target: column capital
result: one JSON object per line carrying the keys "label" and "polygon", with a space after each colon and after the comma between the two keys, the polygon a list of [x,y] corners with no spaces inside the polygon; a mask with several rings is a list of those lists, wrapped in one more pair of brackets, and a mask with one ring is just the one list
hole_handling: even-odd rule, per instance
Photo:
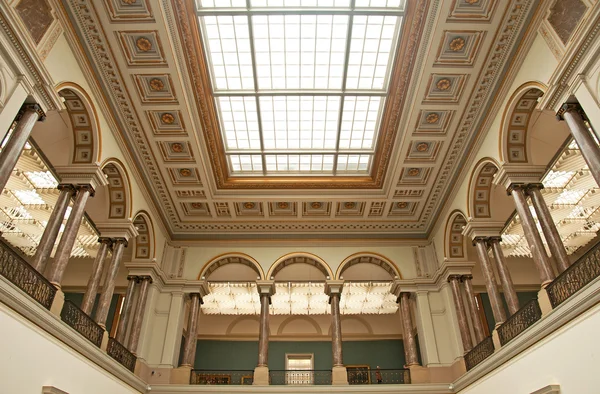
{"label": "column capital", "polygon": [[60,183],[57,187],[57,189],[61,191],[64,190],[68,190],[71,192],[71,196],[75,195],[76,190],[74,185],[69,183]]}
{"label": "column capital", "polygon": [[90,195],[90,197],[94,197],[95,193],[95,189],[93,185],[88,183],[83,183],[85,184],[78,184],[74,185],[74,188],[77,193],[78,193],[81,191],[88,191]]}
{"label": "column capital", "polygon": [[37,113],[38,117],[38,121],[44,121],[46,117],[45,113],[39,104],[33,104],[27,103],[23,105],[22,106],[17,115],[16,120],[18,121],[26,111],[33,111]]}
{"label": "column capital", "polygon": [[492,236],[488,237],[487,241],[490,246],[495,243],[499,243],[502,241],[502,237],[499,235],[497,236]]}
{"label": "column capital", "polygon": [[136,282],[137,283],[139,283],[140,279],[139,281],[139,276],[133,275],[128,275],[127,278],[128,281],[131,281],[132,280]]}
{"label": "column capital", "polygon": [[456,281],[460,281],[462,277],[462,275],[449,275],[447,279],[448,283],[449,283],[456,280]]}
{"label": "column capital", "polygon": [[113,249],[116,246],[120,245],[118,244],[123,244],[125,248],[126,247],[128,246],[128,240],[124,237],[115,237],[110,239],[113,245]]}
{"label": "column capital", "polygon": [[330,296],[333,294],[339,294],[341,295],[344,283],[344,281],[342,280],[327,280],[325,283],[325,293]]}
{"label": "column capital", "polygon": [[473,275],[469,274],[467,275],[462,275],[461,277],[461,281],[470,280],[474,279],[473,278]]}
{"label": "column capital", "polygon": [[486,248],[490,237],[488,236],[477,236],[473,238],[473,246],[474,246],[479,243],[482,243],[486,245]]}
{"label": "column capital", "polygon": [[579,103],[566,103],[561,106],[556,115],[557,120],[564,120],[564,116],[563,115],[568,112],[572,112],[577,113],[584,119],[587,119],[585,113],[583,109]]}
{"label": "column capital", "polygon": [[106,175],[101,170],[98,164],[91,164],[87,165],[67,166],[57,166],[55,169],[62,183],[69,183],[75,185],[80,185],[87,184],[91,185],[94,190],[96,190],[103,186],[108,186],[108,181]]}
{"label": "column capital", "polygon": [[485,238],[493,236],[498,236],[501,232],[506,223],[497,221],[470,220],[464,228],[462,233],[465,237],[470,238],[473,242],[478,238]]}
{"label": "column capital", "polygon": [[526,185],[526,191],[529,195],[530,190],[541,190],[545,188],[545,187],[542,182],[537,182],[535,183],[530,183]]}
{"label": "column capital", "polygon": [[197,292],[191,292],[193,293],[189,293],[189,295],[190,299],[198,297],[199,303],[201,306],[203,303],[203,298],[201,294]]}
{"label": "column capital", "polygon": [[100,232],[103,236],[111,238],[115,240],[122,239],[128,242],[133,238],[135,238],[138,234],[138,232],[131,220],[127,219],[128,220],[124,220],[101,222],[96,222],[96,227]]}
{"label": "column capital", "polygon": [[98,242],[102,244],[107,244],[105,245],[111,246],[113,242],[111,238],[107,237],[103,237],[101,236],[99,237],[98,238]]}
{"label": "column capital", "polygon": [[271,304],[271,296],[276,293],[275,292],[276,290],[275,285],[275,281],[273,280],[257,280],[256,282],[257,290],[259,294],[259,296],[267,296],[269,300],[269,304]]}
{"label": "column capital", "polygon": [[144,276],[138,276],[139,282],[148,281],[150,285],[151,284],[153,283],[153,280],[151,276],[147,275],[142,275]]}
{"label": "column capital", "polygon": [[527,184],[523,183],[511,183],[507,188],[507,194],[510,195],[512,194],[512,191],[520,191],[518,190],[525,192],[527,191]]}

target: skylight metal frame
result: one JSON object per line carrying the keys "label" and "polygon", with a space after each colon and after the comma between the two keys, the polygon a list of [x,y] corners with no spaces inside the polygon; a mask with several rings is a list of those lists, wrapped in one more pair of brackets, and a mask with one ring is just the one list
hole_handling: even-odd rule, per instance
{"label": "skylight metal frame", "polygon": [[[230,175],[241,176],[255,176],[262,173],[253,169],[249,171],[234,171],[231,157],[235,155],[260,156],[263,176],[276,175],[292,176],[297,175],[325,175],[362,176],[369,175],[372,168],[379,139],[382,118],[386,107],[386,97],[390,89],[390,81],[397,55],[401,29],[405,21],[406,9],[405,1],[401,1],[401,7],[379,8],[356,7],[356,0],[350,0],[350,7],[252,7],[251,0],[246,0],[246,8],[203,8],[201,2],[196,0],[196,13],[203,36],[207,38],[201,40],[203,46],[212,86],[212,92],[217,110],[221,136]],[[264,15],[348,15],[345,43],[342,82],[342,89],[259,89],[255,45],[253,16]],[[327,149],[265,149],[263,124],[260,97],[277,97],[280,96],[314,97],[325,96],[339,96],[339,107],[337,115],[336,145],[335,150]],[[218,89],[210,52],[206,25],[202,19],[207,16],[243,16],[247,17],[248,35],[252,65],[253,90],[238,90]],[[392,16],[397,17],[394,27],[383,83],[383,89],[346,89],[354,19],[357,15],[372,16]],[[252,149],[229,149],[219,101],[219,97],[251,97],[255,98],[260,144],[260,150]],[[379,105],[373,138],[370,149],[340,149],[340,138],[344,113],[345,97],[383,97]],[[277,171],[272,172],[267,170],[267,155],[287,155],[288,159],[293,155],[333,155],[334,159],[331,171],[289,171]],[[338,170],[338,155],[359,155],[358,161],[365,155],[370,156],[367,168],[361,171]],[[379,42],[385,26],[382,21]],[[239,51],[238,56],[238,68],[244,67],[239,63]],[[317,75],[312,75],[314,85]],[[368,116],[368,110],[365,116],[365,123]],[[315,34],[315,46],[318,39]],[[324,128],[323,135],[328,131]]]}

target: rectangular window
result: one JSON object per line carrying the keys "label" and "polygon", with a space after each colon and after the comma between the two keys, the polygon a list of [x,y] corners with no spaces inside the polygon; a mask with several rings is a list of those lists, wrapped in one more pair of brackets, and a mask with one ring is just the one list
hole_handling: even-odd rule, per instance
{"label": "rectangular window", "polygon": [[310,385],[314,384],[314,354],[286,354],[286,374],[285,381],[287,385]]}

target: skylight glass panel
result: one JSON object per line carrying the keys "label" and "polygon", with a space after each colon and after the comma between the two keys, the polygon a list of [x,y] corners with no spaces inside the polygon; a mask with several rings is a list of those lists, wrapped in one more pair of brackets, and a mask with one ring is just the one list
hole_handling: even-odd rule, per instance
{"label": "skylight glass panel", "polygon": [[282,0],[220,1],[197,0],[197,10],[217,108],[225,153],[231,174],[250,175],[335,175],[339,172],[345,176],[364,175],[370,171],[379,133],[379,122],[383,112],[404,13],[405,0]]}

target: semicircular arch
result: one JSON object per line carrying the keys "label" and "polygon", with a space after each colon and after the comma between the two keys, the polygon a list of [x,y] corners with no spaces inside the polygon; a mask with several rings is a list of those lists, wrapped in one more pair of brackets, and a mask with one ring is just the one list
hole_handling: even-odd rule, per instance
{"label": "semicircular arch", "polygon": [[124,219],[132,217],[132,193],[129,175],[121,161],[115,158],[109,158],[102,163],[101,168],[102,172],[106,175],[108,183],[108,201],[109,205],[108,216],[109,219]]}
{"label": "semicircular arch", "polygon": [[304,321],[308,323],[315,329],[316,335],[322,335],[322,330],[318,323],[312,318],[307,316],[298,315],[294,315],[286,318],[279,326],[277,331],[277,335],[281,335],[284,334],[284,329],[291,323],[295,321]]}
{"label": "semicircular arch", "polygon": [[325,277],[334,278],[333,272],[327,263],[322,259],[314,254],[303,252],[293,252],[285,255],[276,260],[271,266],[267,274],[266,278],[273,278],[284,268],[294,264],[305,264],[313,266],[321,272]]}
{"label": "semicircular arch", "polygon": [[378,266],[384,270],[390,275],[391,279],[402,279],[402,274],[394,262],[386,257],[377,253],[364,251],[366,252],[359,252],[351,255],[344,259],[337,269],[335,276],[336,279],[341,279],[343,272],[347,269],[357,264],[373,264]]}
{"label": "semicircular arch", "polygon": [[136,213],[133,220],[133,223],[139,235],[135,238],[134,258],[138,260],[142,260],[155,258],[155,234],[153,224],[149,214],[145,211],[141,210]]}
{"label": "semicircular arch", "polygon": [[459,210],[454,210],[449,216],[446,224],[444,242],[445,245],[444,252],[446,258],[457,259],[466,259],[466,255],[465,238],[462,232],[467,222],[466,216]]}
{"label": "semicircular arch", "polygon": [[486,157],[479,161],[474,168],[470,179],[467,206],[467,212],[468,218],[479,219],[487,219],[491,218],[491,205],[490,205],[493,180],[499,169],[498,163],[492,158]]}
{"label": "semicircular arch", "polygon": [[261,280],[265,278],[264,271],[258,262],[253,258],[247,254],[235,252],[231,252],[217,256],[208,261],[202,268],[197,278],[199,280],[203,278],[207,278],[219,268],[229,264],[240,264],[245,265],[252,269],[258,276]]}

